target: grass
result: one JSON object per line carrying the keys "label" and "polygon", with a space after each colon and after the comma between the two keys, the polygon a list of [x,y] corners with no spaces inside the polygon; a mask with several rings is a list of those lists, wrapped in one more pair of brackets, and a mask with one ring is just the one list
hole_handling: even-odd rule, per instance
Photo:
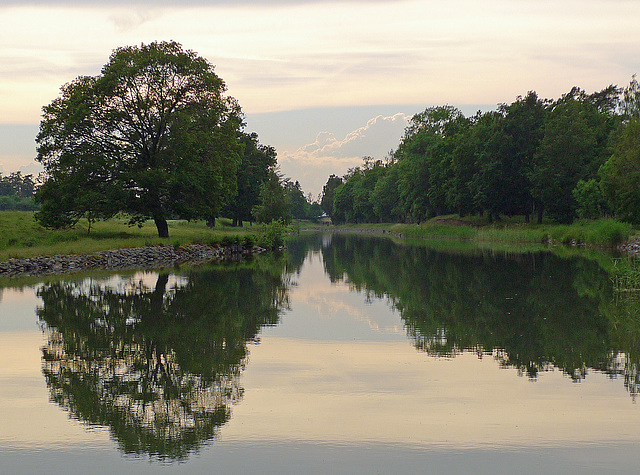
{"label": "grass", "polygon": [[217,245],[226,242],[255,242],[252,236],[259,232],[258,226],[239,228],[231,227],[230,220],[218,219],[215,228],[208,228],[204,221],[169,221],[169,239],[158,238],[156,228],[152,221],[147,222],[141,227],[128,227],[126,218],[117,218],[93,224],[91,233],[87,233],[88,226],[86,222],[79,222],[75,228],[64,230],[51,230],[43,228],[35,221],[32,212],[6,211],[0,213],[0,261],[5,261],[11,258],[20,258],[61,254],[87,254],[99,251],[118,248],[137,247],[160,244],[178,246],[200,243],[212,245]]}
{"label": "grass", "polygon": [[614,286],[614,290],[619,293],[633,293],[636,297],[640,296],[640,259],[628,257],[614,260],[614,266],[612,274],[612,278]]}
{"label": "grass", "polygon": [[377,232],[387,231],[411,238],[451,239],[476,241],[482,243],[540,244],[547,243],[579,244],[602,247],[613,247],[630,239],[634,233],[633,227],[629,224],[610,219],[590,220],[578,221],[570,225],[547,223],[542,224],[524,223],[521,217],[507,218],[491,224],[484,218],[476,216],[461,218],[454,215],[437,217],[419,225],[399,224],[371,224],[338,226],[337,229]]}

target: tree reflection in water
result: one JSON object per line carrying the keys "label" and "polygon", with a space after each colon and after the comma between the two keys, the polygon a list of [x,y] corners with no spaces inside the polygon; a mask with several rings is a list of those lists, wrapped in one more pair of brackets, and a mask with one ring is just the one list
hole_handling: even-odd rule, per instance
{"label": "tree reflection in water", "polygon": [[480,356],[491,355],[503,366],[516,368],[522,374],[535,379],[540,372],[556,367],[576,381],[584,379],[591,368],[613,377],[622,376],[631,395],[635,398],[640,390],[640,305],[625,299],[615,300],[609,276],[596,262],[578,257],[563,259],[549,252],[510,254],[488,251],[436,251],[423,246],[398,245],[387,239],[334,234],[322,250],[325,270],[333,281],[346,279],[352,287],[375,297],[388,298],[400,313],[408,333],[417,348],[435,356],[453,357],[463,351],[474,351]]}
{"label": "tree reflection in water", "polygon": [[148,454],[163,459],[182,459],[215,437],[218,429],[230,418],[230,406],[240,401],[244,392],[239,383],[239,376],[246,362],[248,342],[255,342],[262,326],[276,324],[283,309],[287,304],[287,284],[282,276],[284,263],[280,262],[267,268],[238,267],[189,272],[183,275],[158,274],[154,285],[148,286],[137,276],[119,279],[48,283],[38,291],[43,303],[37,313],[48,336],[48,343],[43,349],[43,370],[52,400],[67,410],[73,418],[95,425],[106,426],[125,453]]}

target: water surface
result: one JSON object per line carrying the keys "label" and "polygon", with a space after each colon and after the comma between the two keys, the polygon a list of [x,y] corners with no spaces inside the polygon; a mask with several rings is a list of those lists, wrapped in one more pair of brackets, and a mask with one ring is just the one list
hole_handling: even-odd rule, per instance
{"label": "water surface", "polygon": [[487,251],[445,251],[356,236],[324,235],[295,239],[283,259],[271,256],[250,262],[157,272],[126,273],[52,279],[18,289],[5,287],[0,302],[0,460],[7,473],[163,472],[346,473],[496,473],[629,473],[640,463],[640,412],[637,406],[639,330],[637,305],[614,298],[609,277],[598,262],[577,256],[564,259],[545,251],[515,254]]}

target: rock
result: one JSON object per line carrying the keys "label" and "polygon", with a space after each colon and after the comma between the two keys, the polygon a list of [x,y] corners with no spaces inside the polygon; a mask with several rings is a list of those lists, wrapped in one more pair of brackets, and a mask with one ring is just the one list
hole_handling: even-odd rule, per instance
{"label": "rock", "polygon": [[117,270],[130,269],[144,269],[168,267],[184,263],[200,263],[228,258],[235,255],[247,255],[265,251],[258,247],[248,250],[236,245],[223,248],[197,244],[186,246],[181,246],[177,249],[172,246],[148,246],[137,248],[128,248],[104,251],[89,255],[59,255],[20,259],[10,259],[5,262],[0,262],[0,276],[33,276],[55,274],[95,269]]}

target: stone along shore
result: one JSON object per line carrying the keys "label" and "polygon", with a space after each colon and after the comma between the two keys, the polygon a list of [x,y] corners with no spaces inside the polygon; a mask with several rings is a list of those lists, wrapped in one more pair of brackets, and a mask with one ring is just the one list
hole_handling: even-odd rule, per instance
{"label": "stone along shore", "polygon": [[68,273],[95,269],[114,270],[137,269],[152,269],[168,267],[183,263],[199,263],[215,260],[221,260],[261,252],[261,248],[246,249],[238,245],[222,247],[215,247],[195,244],[177,247],[166,245],[150,246],[109,250],[86,255],[61,255],[16,259],[0,262],[0,276],[35,276]]}

